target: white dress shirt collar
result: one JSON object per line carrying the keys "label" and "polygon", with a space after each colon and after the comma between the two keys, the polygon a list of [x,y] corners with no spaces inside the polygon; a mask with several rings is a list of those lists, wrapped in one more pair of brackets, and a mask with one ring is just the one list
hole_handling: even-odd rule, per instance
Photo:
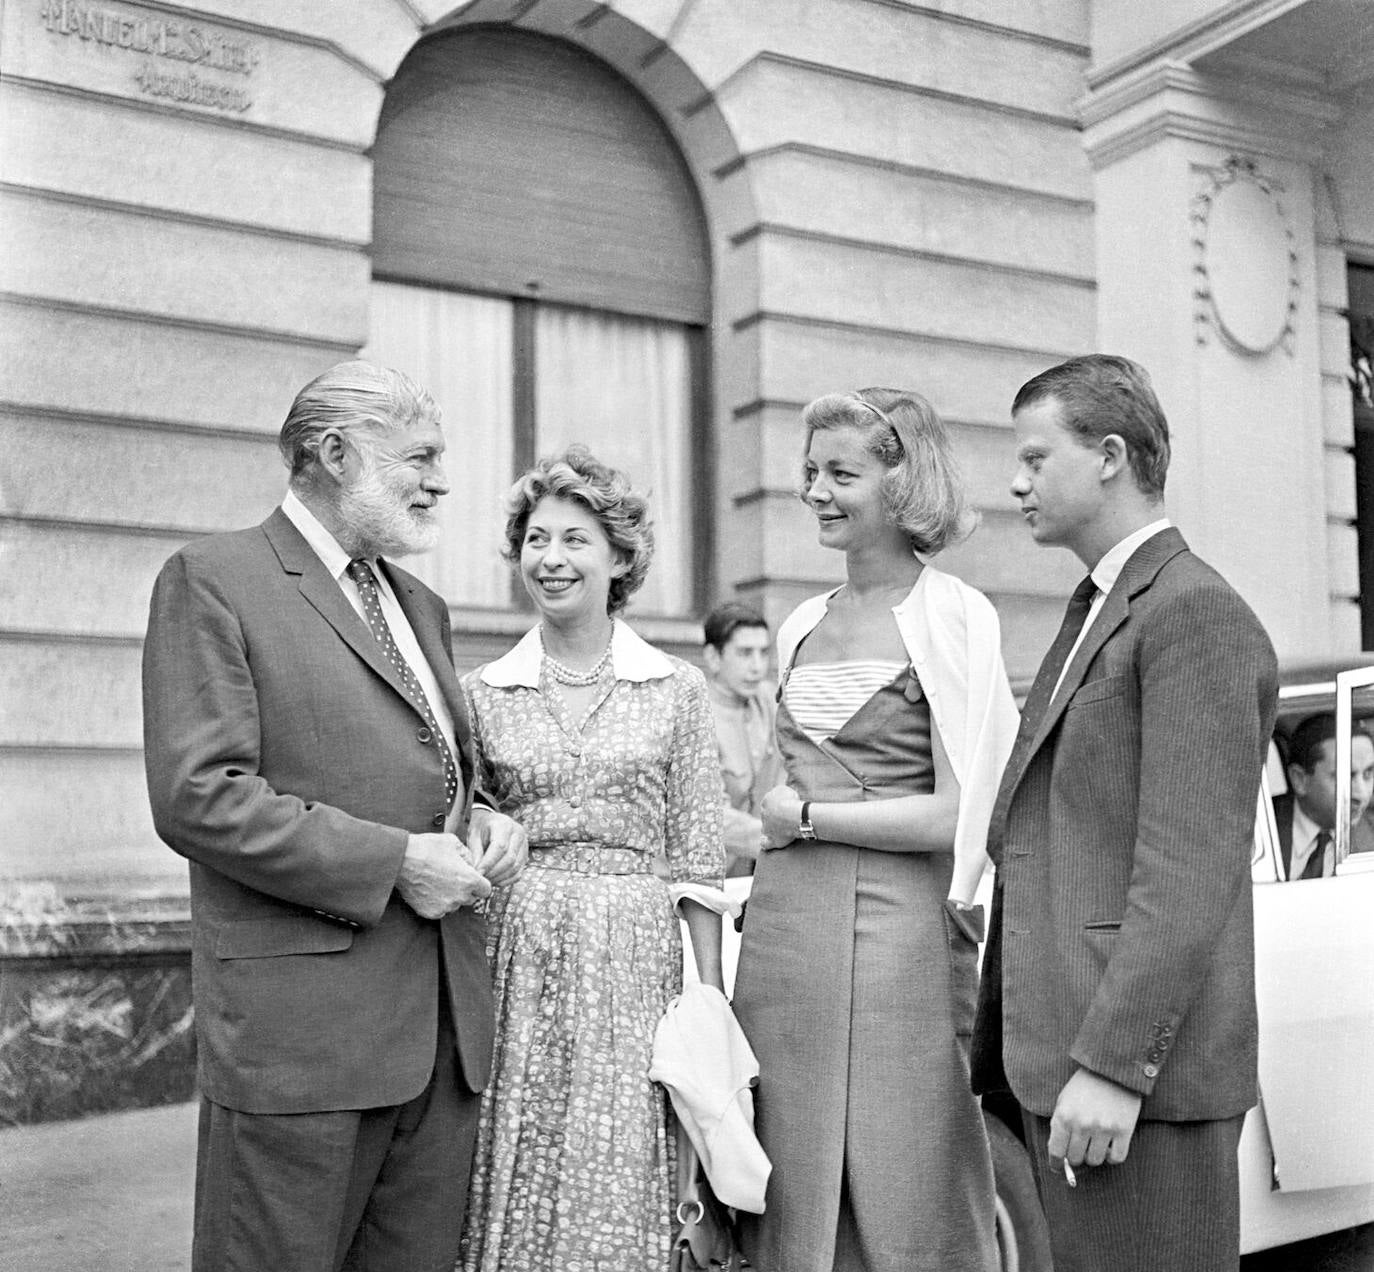
{"label": "white dress shirt collar", "polygon": [[1290,854],[1290,864],[1288,876],[1290,880],[1300,878],[1316,847],[1315,841],[1323,829],[1306,814],[1295,794],[1293,798],[1292,836]]}
{"label": "white dress shirt collar", "polygon": [[[306,540],[334,579],[348,590],[345,580],[347,568],[354,558],[350,557],[330,532],[292,490],[288,490],[281,503],[282,511]],[[379,587],[386,595],[391,596],[391,588],[378,558],[369,558]]]}
{"label": "white dress shirt collar", "polygon": [[1167,518],[1161,518],[1137,530],[1120,541],[1105,553],[1091,572],[1092,579],[1100,595],[1106,596],[1115,584],[1126,564],[1139,547],[1152,537],[1170,527],[1172,522]]}
{"label": "white dress shirt collar", "polygon": [[288,490],[281,503],[282,511],[302,535],[336,581],[342,577],[352,559],[313,513],[292,490]]}

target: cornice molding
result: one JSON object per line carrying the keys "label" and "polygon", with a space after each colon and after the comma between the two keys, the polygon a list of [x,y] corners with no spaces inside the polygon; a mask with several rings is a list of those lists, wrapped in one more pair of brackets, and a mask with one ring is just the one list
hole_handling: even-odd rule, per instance
{"label": "cornice molding", "polygon": [[1095,170],[1107,167],[1165,137],[1175,137],[1285,159],[1312,161],[1321,147],[1326,130],[1342,116],[1338,105],[1323,95],[1200,73],[1178,62],[1165,62],[1142,69],[1080,99],[1078,107],[1086,152]]}
{"label": "cornice molding", "polygon": [[1307,0],[1230,0],[1230,2],[1177,29],[1101,66],[1090,66],[1085,76],[1090,91],[1095,91],[1114,80],[1162,61],[1184,63],[1218,50],[1286,12],[1303,4]]}

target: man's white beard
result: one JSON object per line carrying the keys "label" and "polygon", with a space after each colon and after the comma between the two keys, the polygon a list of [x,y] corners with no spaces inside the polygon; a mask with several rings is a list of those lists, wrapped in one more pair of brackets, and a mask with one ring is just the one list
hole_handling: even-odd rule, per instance
{"label": "man's white beard", "polygon": [[437,518],[437,504],[426,512],[411,508],[404,500],[405,496],[388,485],[371,459],[366,459],[363,470],[353,485],[340,491],[337,513],[356,539],[356,550],[359,555],[397,557],[427,552],[436,546],[442,531]]}

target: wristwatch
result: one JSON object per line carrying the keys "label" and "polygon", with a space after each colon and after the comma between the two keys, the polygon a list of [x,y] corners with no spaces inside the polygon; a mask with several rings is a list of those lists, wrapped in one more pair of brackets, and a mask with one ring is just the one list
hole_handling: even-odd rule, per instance
{"label": "wristwatch", "polygon": [[802,805],[797,833],[797,837],[801,840],[814,840],[818,837],[810,818],[811,801],[804,801]]}

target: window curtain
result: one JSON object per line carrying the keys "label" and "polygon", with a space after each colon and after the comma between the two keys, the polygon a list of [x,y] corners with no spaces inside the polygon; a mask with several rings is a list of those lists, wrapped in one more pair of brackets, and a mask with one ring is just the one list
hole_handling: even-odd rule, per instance
{"label": "window curtain", "polygon": [[440,502],[441,539],[435,551],[406,559],[404,566],[430,585],[452,605],[508,608],[511,595],[510,568],[500,556],[505,518],[502,501],[511,484],[513,467],[512,304],[505,300],[387,282],[372,283],[369,340],[359,357],[406,372],[430,392],[440,407],[447,449],[444,464],[452,489]]}
{"label": "window curtain", "polygon": [[555,306],[541,306],[536,313],[535,348],[536,448],[539,457],[553,453],[576,441],[586,444],[597,458],[627,473],[635,489],[649,497],[655,536],[655,551],[646,583],[631,600],[632,612],[675,615],[688,613],[693,603],[690,517],[691,384],[687,334],[681,325]]}

